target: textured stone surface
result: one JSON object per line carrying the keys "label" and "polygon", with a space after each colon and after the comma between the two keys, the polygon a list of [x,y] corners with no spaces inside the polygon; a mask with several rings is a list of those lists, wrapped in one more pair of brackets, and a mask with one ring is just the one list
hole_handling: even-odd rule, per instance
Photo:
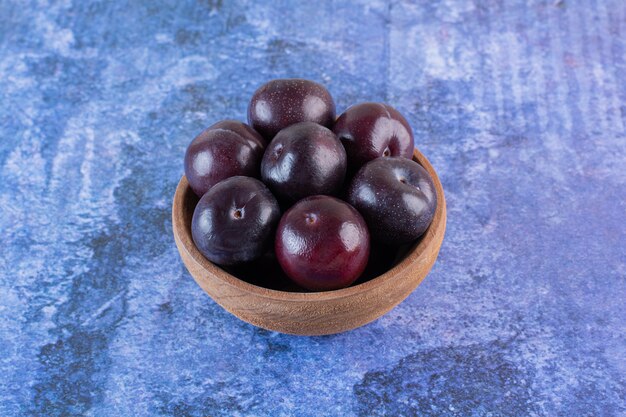
{"label": "textured stone surface", "polygon": [[[626,83],[626,3],[620,0],[498,1],[368,2],[230,2],[218,0],[200,2],[0,1],[0,376],[0,415],[181,416],[393,415],[482,416],[622,416],[626,414]],[[376,322],[351,332],[329,337],[293,337],[259,330],[227,314],[200,290],[181,264],[171,235],[170,206],[187,143],[202,129],[223,117],[244,119],[249,96],[266,79],[284,76],[308,77],[328,85],[340,111],[360,100],[386,101],[403,112],[416,131],[416,144],[430,159],[443,180],[449,207],[448,231],[438,262],[429,277],[405,302]]]}

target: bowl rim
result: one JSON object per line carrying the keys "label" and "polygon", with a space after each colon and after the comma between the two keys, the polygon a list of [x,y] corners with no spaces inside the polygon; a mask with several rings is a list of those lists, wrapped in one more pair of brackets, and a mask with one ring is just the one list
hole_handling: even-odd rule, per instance
{"label": "bowl rim", "polygon": [[182,213],[187,193],[193,193],[184,174],[176,187],[172,208],[172,220],[173,232],[179,243],[179,249],[184,251],[207,273],[226,284],[246,293],[250,293],[262,298],[285,301],[327,301],[350,297],[367,292],[387,283],[402,274],[412,263],[417,261],[426,248],[434,242],[434,238],[442,227],[445,234],[446,220],[446,204],[443,188],[436,172],[426,157],[415,148],[412,159],[422,165],[431,176],[435,186],[437,197],[437,205],[432,223],[419,240],[409,251],[402,261],[386,272],[368,281],[359,284],[336,290],[312,292],[293,292],[271,289],[255,285],[242,280],[227,272],[204,257],[195,246],[191,234],[191,229],[186,226]]}

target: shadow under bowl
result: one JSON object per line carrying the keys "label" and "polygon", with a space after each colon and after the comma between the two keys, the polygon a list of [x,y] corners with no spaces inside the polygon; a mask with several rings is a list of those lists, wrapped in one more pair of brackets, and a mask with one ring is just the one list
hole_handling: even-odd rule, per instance
{"label": "shadow under bowl", "polygon": [[[422,282],[436,261],[445,234],[446,220],[446,206],[443,188],[437,175],[430,163],[419,151],[415,150],[413,159],[425,168],[433,179],[437,194],[438,203],[432,223],[426,231],[389,270],[365,282],[358,281],[348,288],[321,292],[298,292],[295,287],[286,286],[280,289],[273,289],[251,283],[270,282],[274,277],[264,276],[249,282],[242,280],[207,260],[198,250],[193,241],[191,231],[191,221],[198,198],[191,189],[185,176],[181,178],[175,193],[172,210],[173,231],[177,248],[186,267],[199,286],[218,304],[241,320],[265,329],[296,335],[328,335],[354,329],[379,318],[401,302]],[[259,268],[259,274],[280,274],[281,271]],[[285,282],[284,276],[275,278]]]}

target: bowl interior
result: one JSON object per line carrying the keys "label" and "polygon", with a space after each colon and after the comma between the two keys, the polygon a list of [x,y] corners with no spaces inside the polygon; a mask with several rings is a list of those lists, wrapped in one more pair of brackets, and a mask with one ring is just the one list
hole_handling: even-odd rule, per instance
{"label": "bowl interior", "polygon": [[433,176],[438,196],[438,205],[433,222],[427,231],[415,242],[395,248],[373,244],[368,265],[361,277],[350,287],[338,290],[321,292],[310,292],[295,285],[284,273],[271,253],[254,262],[233,267],[222,267],[209,262],[195,247],[191,234],[191,224],[193,213],[199,199],[193,192],[183,176],[177,190],[173,210],[175,232],[189,255],[209,273],[227,281],[230,285],[271,298],[287,298],[311,296],[315,294],[327,297],[345,296],[379,284],[383,280],[393,275],[392,271],[405,268],[410,260],[420,253],[420,248],[426,245],[425,239],[433,234],[431,229],[441,229],[441,220],[445,229],[445,202],[441,185],[437,176],[427,159],[416,150],[413,159],[424,167]]}
{"label": "bowl interior", "polygon": [[[271,290],[294,293],[308,293],[312,292],[298,286],[289,279],[280,267],[272,251],[255,261],[237,266],[222,266],[213,264],[215,268],[220,269],[234,278],[258,287]],[[353,283],[351,287],[367,282],[383,274],[404,260],[409,253],[419,244],[424,235],[417,240],[409,244],[398,247],[389,247],[372,243],[370,258],[367,267],[361,276]],[[184,194],[182,210],[185,233],[191,236],[191,222],[194,210],[199,199],[188,186]]]}

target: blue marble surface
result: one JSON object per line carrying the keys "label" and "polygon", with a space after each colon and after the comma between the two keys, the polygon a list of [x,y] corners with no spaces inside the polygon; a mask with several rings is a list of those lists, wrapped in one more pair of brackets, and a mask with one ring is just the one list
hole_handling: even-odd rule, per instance
{"label": "blue marble surface", "polygon": [[[0,10],[0,415],[95,416],[626,416],[626,4],[623,0],[358,2],[154,1],[139,2],[2,0]],[[170,208],[186,145],[203,128],[225,117],[244,120],[248,97],[266,79],[295,76],[309,78],[327,84],[341,111],[357,101],[387,101],[405,114],[416,132],[417,145],[440,173],[448,203],[448,231],[437,263],[426,281],[398,307],[374,323],[344,334],[325,337],[296,337],[260,330],[224,312],[196,285],[180,261],[172,238]]]}

